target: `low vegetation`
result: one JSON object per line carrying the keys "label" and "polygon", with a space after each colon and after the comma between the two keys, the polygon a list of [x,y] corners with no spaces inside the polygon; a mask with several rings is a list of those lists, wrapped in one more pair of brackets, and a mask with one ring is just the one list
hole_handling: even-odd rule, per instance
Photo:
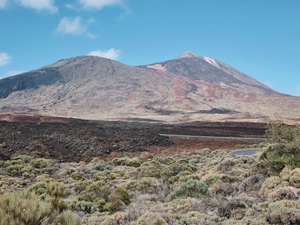
{"label": "low vegetation", "polygon": [[230,156],[224,150],[211,151],[206,148],[194,155],[178,159],[167,156],[159,155],[153,159],[146,161],[132,157],[116,158],[108,162],[95,158],[89,162],[69,163],[60,163],[53,160],[22,155],[5,161],[0,161],[0,225],[16,224],[21,225],[80,225],[167,225],[206,224],[219,225],[300,224],[300,173],[299,162],[300,146],[298,141],[300,137],[299,127],[291,127],[284,125],[271,124],[267,132],[268,140],[262,144],[262,149],[258,154],[252,157],[238,157]]}

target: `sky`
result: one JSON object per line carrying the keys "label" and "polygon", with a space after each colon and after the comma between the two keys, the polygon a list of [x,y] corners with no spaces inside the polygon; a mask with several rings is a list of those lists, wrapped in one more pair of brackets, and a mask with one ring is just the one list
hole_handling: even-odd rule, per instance
{"label": "sky", "polygon": [[191,51],[198,55],[220,60],[276,90],[286,94],[300,96],[300,0],[294,0],[149,0],[0,0],[0,78],[6,77],[36,69],[55,62],[61,59],[84,55],[93,55],[109,58],[131,66],[144,65],[174,59],[187,51]]}

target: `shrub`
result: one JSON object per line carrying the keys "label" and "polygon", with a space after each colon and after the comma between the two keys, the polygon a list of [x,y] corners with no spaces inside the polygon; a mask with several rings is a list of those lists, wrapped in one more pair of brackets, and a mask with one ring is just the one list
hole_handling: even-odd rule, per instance
{"label": "shrub", "polygon": [[30,186],[26,189],[26,192],[30,192],[35,194],[38,195],[46,194],[47,192],[47,183],[45,182],[38,182]]}
{"label": "shrub", "polygon": [[300,125],[294,126],[287,126],[289,125],[270,123],[266,131],[266,136],[268,139],[268,143],[271,143],[266,147],[262,148],[261,152],[259,154],[258,160],[261,161],[270,174],[279,174],[285,166],[286,166],[292,169],[300,167]]}
{"label": "shrub", "polygon": [[176,162],[172,164],[167,166],[162,169],[161,174],[162,177],[166,177],[168,178],[172,176],[175,176],[181,172],[185,171],[190,172],[195,172],[196,170],[196,168],[192,165],[185,163],[187,164],[183,164]]}
{"label": "shrub", "polygon": [[268,173],[272,175],[277,175],[282,171],[285,166],[287,166],[291,167],[291,165],[295,163],[292,156],[290,155],[286,155],[285,146],[282,144],[275,143],[277,144],[271,144],[266,147],[263,147],[259,153],[258,157],[258,161],[262,162],[264,167],[265,168],[266,168]]}
{"label": "shrub", "polygon": [[98,211],[106,211],[108,210],[105,206],[108,200],[108,197],[110,193],[107,187],[103,186],[101,182],[95,182],[89,185],[88,185],[84,191],[82,191],[82,195],[78,198],[80,200],[78,201],[90,202],[100,210]]}
{"label": "shrub", "polygon": [[43,219],[47,217],[51,212],[51,204],[41,201],[35,194],[31,193],[26,193],[22,192],[22,193],[0,195],[0,225],[18,225],[22,224],[27,225],[39,225]]}
{"label": "shrub", "polygon": [[159,214],[155,213],[148,212],[144,214],[137,220],[137,221],[136,225],[167,225],[167,223]]}
{"label": "shrub", "polygon": [[270,202],[274,202],[282,200],[294,200],[298,199],[297,193],[298,189],[291,187],[283,187],[285,188],[281,188],[277,189],[268,195],[268,199]]}
{"label": "shrub", "polygon": [[138,158],[134,157],[134,158],[125,157],[123,158],[116,158],[112,160],[112,163],[115,165],[121,165],[125,166],[138,167],[142,164],[142,160]]}
{"label": "shrub", "polygon": [[88,186],[93,183],[91,182],[93,181],[87,180],[83,180],[85,181],[79,181],[74,184],[74,190],[78,193],[80,193],[85,190],[87,186]]}
{"label": "shrub", "polygon": [[152,162],[146,162],[141,165],[138,169],[138,177],[151,177],[160,178],[161,176],[161,170],[162,168],[160,164],[154,161],[150,161]]}
{"label": "shrub", "polygon": [[45,168],[51,165],[52,164],[51,160],[43,158],[35,158],[37,159],[33,159],[30,163],[32,166],[33,167],[39,169]]}
{"label": "shrub", "polygon": [[72,173],[71,173],[70,177],[73,179],[78,181],[83,179],[84,177],[84,173],[82,172],[74,172]]}
{"label": "shrub", "polygon": [[24,164],[25,163],[30,163],[30,161],[34,158],[32,156],[24,155],[21,155],[17,156],[11,159],[16,160],[22,160]]}
{"label": "shrub", "polygon": [[268,194],[279,188],[285,187],[289,186],[289,182],[280,180],[280,177],[276,176],[272,176],[272,177],[267,178],[263,183],[261,187],[260,192],[263,194]]}
{"label": "shrub", "polygon": [[[91,213],[95,212],[97,208],[99,208],[95,203],[84,201],[73,201],[70,206],[71,209],[73,210],[80,211],[84,211],[86,213]],[[105,200],[104,203],[105,205]]]}
{"label": "shrub", "polygon": [[192,179],[190,179],[185,182],[181,183],[170,195],[169,194],[168,201],[172,201],[174,199],[184,199],[188,197],[200,198],[205,196],[209,196],[208,186],[207,185],[204,181],[200,180]]}
{"label": "shrub", "polygon": [[104,161],[97,158],[95,158],[89,163],[92,167],[92,169],[99,170],[110,170],[112,166],[107,163]]}
{"label": "shrub", "polygon": [[109,202],[105,207],[106,210],[111,212],[115,212],[121,209],[123,205],[129,205],[130,203],[130,198],[128,193],[126,189],[122,187],[118,187],[108,196]]}
{"label": "shrub", "polygon": [[300,224],[300,200],[295,201],[285,200],[284,200],[272,203],[269,204],[268,209],[267,217],[267,221],[272,224]]}
{"label": "shrub", "polygon": [[149,177],[145,177],[143,178],[142,178],[139,184],[139,189],[146,192],[152,192],[150,191],[154,192],[157,189],[159,185],[159,181],[155,178]]}
{"label": "shrub", "polygon": [[214,184],[215,183],[220,180],[220,181],[225,182],[231,183],[239,180],[237,179],[239,178],[225,174],[214,174],[212,175],[207,178],[206,178],[205,182],[210,186]]}
{"label": "shrub", "polygon": [[173,157],[161,156],[157,156],[154,160],[159,163],[161,164],[168,165],[169,165],[175,162],[175,159],[171,158]]}
{"label": "shrub", "polygon": [[24,167],[24,165],[22,164],[12,164],[14,165],[10,165],[5,168],[5,170],[9,175],[14,177],[17,176],[21,176],[22,174],[22,170]]}
{"label": "shrub", "polygon": [[295,187],[298,188],[300,188],[300,168],[296,168],[295,170],[291,171],[291,175],[289,179],[290,184]]}
{"label": "shrub", "polygon": [[71,212],[72,211],[66,210],[68,211],[64,211],[54,220],[55,221],[50,224],[52,225],[80,225],[80,219],[76,215]]}
{"label": "shrub", "polygon": [[49,182],[49,183],[43,181],[34,184],[28,187],[25,191],[25,193],[30,194],[35,194],[41,197],[39,198],[42,199],[46,201],[51,203],[54,208],[60,210],[58,211],[62,211],[67,208],[67,204],[64,202],[62,198],[65,197],[66,193],[64,184],[54,181]]}

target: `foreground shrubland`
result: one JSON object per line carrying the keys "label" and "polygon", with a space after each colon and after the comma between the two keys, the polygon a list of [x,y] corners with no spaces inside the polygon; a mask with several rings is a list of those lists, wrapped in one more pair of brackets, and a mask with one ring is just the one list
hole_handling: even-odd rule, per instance
{"label": "foreground shrubland", "polygon": [[[232,225],[257,224],[300,224],[300,170],[297,159],[299,151],[297,145],[297,128],[293,130],[294,137],[285,142],[281,140],[270,140],[262,146],[262,150],[254,157],[232,157],[222,150],[212,151],[208,149],[197,150],[193,156],[177,159],[165,156],[157,156],[152,160],[144,162],[138,158],[127,157],[114,159],[108,162],[95,158],[89,162],[71,163],[60,163],[53,160],[22,155],[6,161],[0,161],[0,225],[17,224],[31,225],[40,224],[44,225],[48,224],[120,225],[159,225],[170,224],[175,225],[196,224],[228,224]],[[295,144],[287,144],[294,140]],[[273,129],[282,129],[277,127]]]}

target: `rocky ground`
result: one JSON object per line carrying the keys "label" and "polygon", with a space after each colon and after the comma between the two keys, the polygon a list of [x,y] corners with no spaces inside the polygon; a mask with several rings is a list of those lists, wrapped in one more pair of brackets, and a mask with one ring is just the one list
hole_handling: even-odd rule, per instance
{"label": "rocky ground", "polygon": [[25,117],[11,118],[6,117],[6,121],[0,121],[0,158],[6,159],[19,155],[30,155],[34,157],[40,157],[56,159],[62,162],[69,162],[88,161],[95,156],[105,160],[111,160],[112,158],[124,156],[136,156],[147,159],[152,158],[158,154],[162,154],[177,157],[189,154],[196,149],[210,148],[211,150],[222,149],[229,150],[243,148],[255,144],[251,141],[229,140],[190,140],[186,139],[162,137],[158,134],[174,134],[193,135],[216,136],[249,137],[263,137],[265,124],[247,123],[199,123],[180,125],[167,125],[146,123],[124,122],[87,121],[58,118]]}

